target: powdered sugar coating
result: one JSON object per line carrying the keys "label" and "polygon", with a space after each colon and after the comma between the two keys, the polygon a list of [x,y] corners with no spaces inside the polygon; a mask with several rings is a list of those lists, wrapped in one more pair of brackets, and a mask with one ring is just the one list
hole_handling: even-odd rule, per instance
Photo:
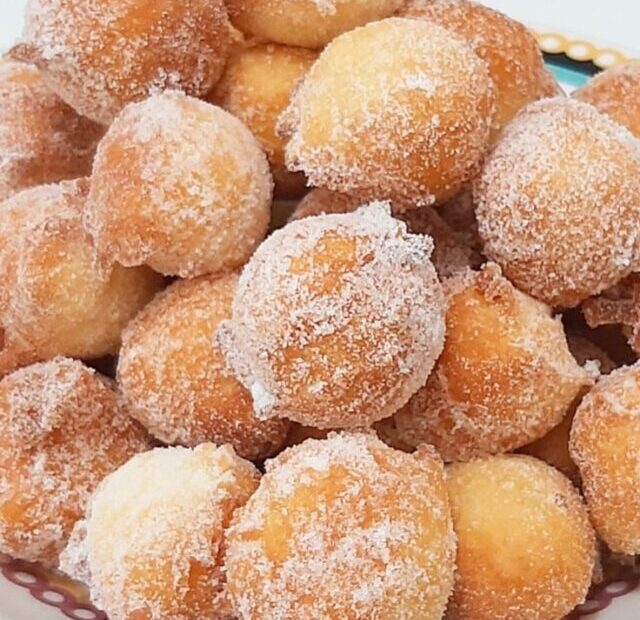
{"label": "powdered sugar coating", "polygon": [[[118,352],[121,330],[163,285],[162,279],[147,268],[126,269],[117,264],[103,278],[94,266],[92,241],[82,227],[82,216],[86,204],[88,185],[86,179],[28,189],[1,204],[0,242],[0,326],[4,332],[3,356],[29,362],[49,359],[57,355],[91,359]],[[9,363],[4,371],[13,369]]]}
{"label": "powdered sugar coating", "polygon": [[214,337],[220,322],[231,317],[231,307],[239,276],[232,274],[221,277],[205,277],[175,283],[148,305],[125,330],[119,360],[117,378],[132,414],[155,436],[166,443],[195,446],[208,440],[218,445],[231,444],[240,456],[251,459],[264,458],[279,450],[284,442],[290,424],[285,420],[259,421],[254,416],[251,396],[226,367],[222,354],[214,342]]}
{"label": "powdered sugar coating", "polygon": [[[443,280],[468,267],[477,266],[483,261],[478,252],[468,245],[468,236],[453,230],[433,208],[427,206],[399,213],[396,217],[406,223],[409,231],[414,234],[430,235],[434,243],[434,249],[431,258],[438,275]],[[334,213],[351,213],[367,202],[357,195],[349,195],[331,191],[324,188],[314,188],[299,203],[288,221],[294,221],[311,216]]]}
{"label": "powdered sugar coating", "polygon": [[571,432],[570,447],[571,455],[579,468],[592,521],[599,535],[612,551],[627,554],[640,554],[640,365],[628,367],[623,367],[602,378],[596,386],[583,400],[577,410]]}
{"label": "powdered sugar coating", "polygon": [[101,127],[79,116],[47,87],[39,71],[34,67],[20,63],[0,59],[0,201],[24,189],[46,183],[50,183],[89,175],[97,143],[103,132]]}
{"label": "powdered sugar coating", "polygon": [[455,529],[458,539],[456,584],[447,615],[452,620],[559,620],[584,601],[591,583],[597,556],[595,536],[581,497],[568,479],[555,469],[533,458],[519,455],[502,455],[451,466],[447,471],[448,489]]}
{"label": "powdered sugar coating", "polygon": [[576,398],[593,383],[593,377],[577,364],[569,351],[561,321],[552,317],[549,308],[518,291],[503,277],[495,264],[486,264],[480,272],[462,274],[445,284],[450,302],[447,317],[447,337],[444,350],[427,382],[394,417],[379,425],[379,434],[393,445],[403,448],[414,448],[423,443],[434,444],[446,461],[465,461],[480,454],[507,452],[538,439],[560,423]]}
{"label": "powdered sugar coating", "polygon": [[301,48],[275,44],[248,45],[231,56],[222,78],[207,99],[233,114],[246,124],[260,142],[268,157],[275,183],[277,196],[294,198],[305,194],[306,180],[302,174],[289,172],[286,168],[284,158],[286,140],[276,133],[278,118],[289,104],[291,95],[317,57],[317,52]]}
{"label": "powdered sugar coating", "polygon": [[504,131],[501,140],[486,161],[482,174],[474,188],[479,227],[486,255],[500,264],[508,278],[523,291],[554,306],[571,307],[609,287],[640,267],[640,143],[627,131],[587,104],[574,100],[556,98],[530,104]]}
{"label": "powdered sugar coating", "polygon": [[65,553],[65,570],[73,576],[86,576],[88,567],[92,600],[114,620],[141,618],[148,620],[199,620],[205,618],[231,620],[233,616],[228,606],[222,563],[225,532],[235,510],[245,503],[258,485],[259,473],[250,463],[239,458],[229,446],[218,447],[205,443],[192,450],[184,448],[159,448],[135,457],[105,479],[91,500],[85,525],[86,535],[77,530],[73,548]]}
{"label": "powdered sugar coating", "polygon": [[640,115],[640,61],[636,60],[610,68],[596,75],[585,85],[573,93],[573,97],[592,105],[626,128],[636,136],[640,138],[640,123],[638,119]]}
{"label": "powdered sugar coating", "polygon": [[127,103],[142,100],[150,95],[169,89],[180,90],[194,96],[205,95],[221,76],[230,46],[230,25],[223,0],[107,0],[28,0],[23,41],[10,52],[14,57],[34,63],[41,69],[48,84],[60,97],[81,114],[107,126]]}
{"label": "powdered sugar coating", "polygon": [[318,428],[359,428],[388,416],[404,404],[427,377],[441,351],[444,338],[444,296],[429,257],[433,245],[427,236],[408,235],[405,225],[390,217],[388,204],[374,203],[351,214],[318,216],[291,223],[264,242],[243,271],[233,305],[233,319],[222,323],[217,336],[227,359],[239,379],[252,393],[256,415],[260,418],[283,417]]}
{"label": "powdered sugar coating", "polygon": [[49,362],[35,365],[19,370],[0,381],[0,550],[13,556],[52,567],[57,565],[58,555],[65,545],[75,522],[82,518],[89,496],[104,477],[136,453],[150,447],[146,434],[125,412],[112,385],[79,362],[64,358],[57,358]]}
{"label": "powdered sugar coating", "polygon": [[293,618],[301,620],[400,618],[404,620],[441,620],[453,583],[455,539],[452,531],[442,465],[435,452],[427,449],[415,456],[391,450],[373,436],[360,434],[331,434],[327,440],[308,440],[271,461],[258,489],[244,508],[237,513],[228,535],[226,562],[229,591],[236,612],[241,620],[283,620]]}
{"label": "powdered sugar coating", "polygon": [[281,122],[282,131],[292,133],[285,157],[289,168],[305,172],[311,185],[348,193],[365,192],[372,199],[393,199],[405,208],[432,203],[454,195],[476,172],[488,145],[490,124],[493,108],[493,87],[484,62],[463,42],[441,27],[422,20],[389,18],[341,35],[326,48],[308,73]]}
{"label": "powdered sugar coating", "polygon": [[95,241],[97,257],[103,265],[111,266],[115,261],[127,266],[146,264],[162,274],[189,277],[231,270],[243,265],[266,234],[269,218],[273,185],[266,158],[255,138],[240,121],[220,108],[174,92],[168,92],[128,106],[118,117],[99,146],[94,166],[85,224]]}
{"label": "powdered sugar coating", "polygon": [[466,0],[409,0],[399,12],[400,16],[424,19],[442,26],[458,36],[462,37],[487,64],[490,76],[496,86],[495,111],[492,122],[492,140],[496,139],[502,129],[522,107],[533,101],[562,94],[562,90],[551,74],[545,67],[540,49],[533,35],[524,25],[499,12],[477,3]]}
{"label": "powdered sugar coating", "polygon": [[227,5],[232,23],[243,32],[270,41],[296,46],[311,48],[322,48],[338,35],[370,22],[390,16],[401,6],[403,0],[227,0]]}

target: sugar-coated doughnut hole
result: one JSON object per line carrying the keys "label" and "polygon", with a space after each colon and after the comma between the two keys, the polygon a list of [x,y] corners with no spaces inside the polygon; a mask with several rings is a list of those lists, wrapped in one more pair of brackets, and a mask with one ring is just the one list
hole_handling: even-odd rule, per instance
{"label": "sugar-coated doughnut hole", "polygon": [[477,3],[466,0],[410,0],[399,12],[400,16],[425,19],[438,24],[464,39],[487,64],[490,76],[496,86],[495,109],[492,124],[492,140],[496,139],[502,129],[517,113],[521,108],[533,101],[562,94],[561,88],[544,65],[542,54],[535,38],[524,25],[499,12]]}
{"label": "sugar-coated doughnut hole", "polygon": [[433,444],[446,461],[466,460],[484,453],[508,452],[541,437],[560,423],[574,401],[593,381],[590,375],[578,365],[569,350],[561,321],[552,317],[550,308],[515,289],[501,274],[496,264],[488,264],[479,272],[466,272],[449,281],[446,286],[449,304],[446,319],[446,338],[444,350],[427,382],[393,418],[381,422],[378,430],[383,438],[399,448],[416,447],[423,443]]}
{"label": "sugar-coated doughnut hole", "polygon": [[3,217],[0,227],[0,325],[4,331],[3,354],[7,356],[25,356],[32,361],[49,359],[57,355],[90,359],[118,353],[122,329],[163,285],[163,279],[148,268],[128,269],[116,264],[103,278],[94,267],[92,241],[82,226],[82,215],[86,204],[88,187],[86,179],[28,189],[0,205]]}
{"label": "sugar-coated doughnut hole", "polygon": [[581,497],[568,479],[559,472],[541,461],[524,455],[502,455],[450,466],[447,473],[448,489],[455,530],[458,542],[456,584],[449,608],[450,617],[462,620],[559,620],[584,601],[590,585],[597,555],[594,533]]}
{"label": "sugar-coated doughnut hole", "polygon": [[[579,482],[579,470],[570,455],[569,448],[569,439],[575,413],[573,406],[559,425],[554,428],[543,437],[519,450],[522,454],[528,454],[546,462],[562,472],[574,482]],[[591,365],[595,377],[598,373],[607,374],[613,371],[617,367],[603,350],[584,337],[568,333],[567,340],[570,351],[581,366]]]}
{"label": "sugar-coated doughnut hole", "polygon": [[638,491],[640,484],[640,366],[623,367],[602,378],[593,390],[586,396],[578,407],[571,432],[570,446],[571,454],[579,469],[592,520],[597,532],[612,551],[631,555],[640,553],[640,498]]}
{"label": "sugar-coated doughnut hole", "polygon": [[80,524],[62,560],[62,569],[73,576],[89,579],[92,600],[112,618],[119,620],[201,620],[205,618],[231,618],[224,582],[223,557],[226,530],[236,509],[244,504],[258,485],[259,473],[252,464],[239,458],[229,446],[218,447],[205,442],[193,450],[185,448],[159,448],[133,458],[105,479],[91,500],[85,523]]}
{"label": "sugar-coated doughnut hole", "polygon": [[516,455],[505,455],[451,466],[448,471],[448,486],[458,543],[456,586],[449,610],[451,617],[470,620],[525,619],[558,620],[583,601],[590,584],[596,558],[595,536],[588,520],[587,511],[574,487],[563,475],[537,459]]}
{"label": "sugar-coated doughnut hole", "polygon": [[241,121],[222,109],[204,102],[173,92],[154,96],[143,102],[127,106],[112,125],[98,148],[92,179],[85,224],[94,238],[99,259],[105,266],[118,262],[127,266],[146,265],[163,274],[190,277],[234,269],[244,264],[266,234],[269,220],[272,192],[272,182],[266,158],[257,141]]}
{"label": "sugar-coated doughnut hole", "polygon": [[309,620],[378,618],[401,618],[405,620],[441,620],[453,585],[455,541],[452,531],[442,463],[434,451],[426,448],[414,456],[388,448],[372,435],[350,434],[331,434],[327,440],[310,440],[286,451],[269,463],[258,490],[237,514],[229,531],[226,563],[229,592],[236,612],[243,620],[262,620],[266,618],[302,618]]}
{"label": "sugar-coated doughnut hole", "polygon": [[488,144],[493,105],[493,86],[484,63],[467,44],[439,26],[422,20],[389,18],[341,35],[326,48],[308,73],[281,122],[282,130],[292,134],[286,153],[288,168],[305,172],[311,185],[348,193],[363,192],[375,199],[394,199],[402,209],[441,201],[455,194],[477,171]]}
{"label": "sugar-coated doughnut hole", "polygon": [[194,446],[209,440],[218,445],[231,444],[240,456],[251,459],[263,458],[279,450],[283,446],[289,423],[284,420],[259,421],[254,417],[251,395],[235,378],[226,367],[222,354],[213,341],[219,322],[231,317],[231,307],[239,276],[228,275],[222,277],[208,276],[175,283],[148,305],[125,330],[118,368],[117,379],[132,415],[154,435],[165,443]]}
{"label": "sugar-coated doughnut hole", "polygon": [[[468,245],[468,235],[453,230],[433,208],[426,206],[397,214],[398,219],[405,221],[410,233],[428,235],[433,239],[434,248],[431,258],[440,278],[446,278],[467,267],[477,266],[482,262],[479,253]],[[302,199],[290,217],[290,222],[316,215],[353,212],[363,204],[363,199],[356,195],[343,194],[322,188],[314,188]]]}
{"label": "sugar-coated doughnut hole", "polygon": [[507,277],[521,290],[554,306],[571,307],[611,286],[633,271],[640,269],[640,143],[625,129],[589,105],[572,99],[554,98],[530,104],[505,130],[497,146],[488,157],[474,193],[477,204],[477,217],[486,255],[501,265]]}
{"label": "sugar-coated doughnut hole", "polygon": [[0,550],[15,557],[54,567],[76,521],[83,517],[88,498],[102,479],[137,453],[150,447],[147,437],[142,428],[129,417],[121,405],[112,384],[79,362],[61,357],[48,362],[33,365],[6,376],[0,383]]}
{"label": "sugar-coated doughnut hole", "polygon": [[94,153],[103,128],[81,117],[46,86],[40,72],[33,66],[0,59],[0,148],[2,155],[0,166],[0,201],[20,191],[38,185],[86,176],[90,174]]}
{"label": "sugar-coated doughnut hole", "polygon": [[573,93],[574,97],[595,107],[600,111],[608,115],[615,121],[627,128],[631,133],[640,138],[640,61],[636,60],[610,68],[596,75],[585,85]]}
{"label": "sugar-coated doughnut hole", "polygon": [[354,213],[318,216],[294,222],[277,231],[262,244],[243,271],[235,297],[232,318],[222,323],[217,335],[228,362],[242,382],[252,393],[256,415],[261,418],[282,417],[316,428],[361,428],[392,414],[423,384],[441,351],[444,337],[444,296],[429,256],[433,245],[428,237],[408,234],[405,225],[390,216],[388,204],[374,203]]}
{"label": "sugar-coated doughnut hole", "polygon": [[246,47],[231,56],[223,76],[208,99],[233,114],[246,124],[260,142],[268,157],[275,182],[276,195],[284,197],[297,197],[305,193],[306,181],[303,174],[289,172],[286,167],[284,155],[286,140],[275,132],[280,114],[288,107],[292,93],[317,57],[317,53],[307,49],[275,44],[263,44]]}
{"label": "sugar-coated doughnut hole", "polygon": [[309,48],[322,48],[337,36],[372,21],[380,20],[393,14],[402,4],[402,0],[227,0],[226,1],[232,23],[240,30],[255,37],[284,44]]}
{"label": "sugar-coated doughnut hole", "polygon": [[9,52],[15,58],[34,63],[42,70],[48,85],[67,103],[81,114],[107,126],[127,103],[144,99],[150,95],[168,89],[180,90],[194,96],[206,95],[222,74],[230,46],[230,25],[223,0],[184,0],[180,2],[149,0],[83,0],[28,0],[23,41]]}

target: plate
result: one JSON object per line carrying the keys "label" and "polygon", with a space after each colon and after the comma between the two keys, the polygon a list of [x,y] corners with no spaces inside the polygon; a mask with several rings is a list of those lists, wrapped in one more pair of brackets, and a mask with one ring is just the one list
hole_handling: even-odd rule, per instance
{"label": "plate", "polygon": [[[595,0],[581,0],[579,15],[575,13],[577,2],[553,3],[561,6],[545,9],[547,23],[541,24],[537,18],[542,5],[521,0],[488,0],[483,2],[507,13],[529,25],[537,38],[548,66],[568,92],[586,83],[591,76],[608,67],[616,65],[635,55],[637,19],[628,19],[629,14],[640,16],[640,8],[635,0],[616,0],[606,4]],[[105,614],[92,606],[85,588],[60,574],[46,571],[40,567],[6,557],[0,554],[0,620],[108,620]],[[588,601],[573,612],[566,620],[638,620],[640,616],[640,565],[618,571],[590,592]],[[0,0],[0,50],[7,48],[19,33],[23,8],[27,0]],[[597,44],[590,33],[602,32]]]}

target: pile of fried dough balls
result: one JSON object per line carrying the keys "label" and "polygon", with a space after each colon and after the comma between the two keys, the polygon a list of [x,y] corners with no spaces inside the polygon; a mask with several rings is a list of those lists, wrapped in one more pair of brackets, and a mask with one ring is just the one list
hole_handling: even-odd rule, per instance
{"label": "pile of fried dough balls", "polygon": [[0,552],[64,572],[89,586],[92,601],[114,620],[561,620],[585,600],[609,555],[628,562],[640,549],[640,364],[640,179],[640,63],[611,68],[567,98],[546,68],[533,35],[507,16],[464,0],[29,0],[23,37],[0,62],[0,529]]}

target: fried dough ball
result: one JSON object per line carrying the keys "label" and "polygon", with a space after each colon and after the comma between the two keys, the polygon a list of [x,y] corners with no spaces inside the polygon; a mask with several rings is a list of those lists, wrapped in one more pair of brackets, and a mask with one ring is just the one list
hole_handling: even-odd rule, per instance
{"label": "fried dough ball", "polygon": [[218,445],[231,444],[240,456],[250,459],[263,458],[276,452],[284,443],[289,424],[284,420],[259,421],[254,417],[251,396],[226,367],[221,353],[213,341],[219,322],[231,317],[231,306],[239,277],[233,274],[218,278],[206,276],[193,280],[176,282],[144,309],[124,332],[117,374],[118,382],[132,415],[164,443],[191,446],[210,441]]}
{"label": "fried dough ball", "polygon": [[640,365],[635,365],[618,369],[602,379],[584,399],[577,410],[571,432],[570,447],[571,454],[580,471],[592,521],[599,535],[614,552],[629,554],[640,554],[640,496],[637,491],[640,486]]}
{"label": "fried dough ball", "polygon": [[369,22],[379,20],[392,15],[402,4],[402,0],[226,0],[231,22],[240,30],[249,35],[283,44],[312,48],[322,48],[337,36]]}
{"label": "fried dough ball", "polygon": [[344,34],[328,46],[310,70],[281,121],[281,129],[293,135],[285,150],[288,169],[306,172],[310,185],[348,193],[361,192],[373,199],[393,199],[398,210],[429,204],[451,197],[476,174],[487,147],[493,106],[493,87],[484,62],[464,43],[439,26],[422,20],[389,18]]}
{"label": "fried dough ball", "polygon": [[[540,439],[520,449],[519,452],[536,457],[555,467],[563,473],[573,481],[578,482],[580,477],[578,469],[570,455],[569,448],[569,441],[571,429],[576,409],[572,408],[561,423]],[[598,368],[594,375],[598,373],[607,374],[614,370],[616,366],[605,352],[585,338],[574,335],[567,335],[567,341],[571,352],[580,365],[595,364]]]}
{"label": "fried dough ball", "polygon": [[103,279],[94,266],[92,241],[82,226],[82,216],[86,203],[88,187],[86,179],[28,189],[0,205],[3,216],[0,228],[0,325],[4,331],[4,354],[8,356],[25,356],[29,361],[44,360],[60,355],[90,359],[117,353],[123,328],[163,285],[163,279],[147,268],[127,269],[117,264]]}
{"label": "fried dough ball", "polygon": [[284,417],[315,428],[361,428],[392,414],[424,383],[443,347],[445,304],[441,286],[429,257],[433,245],[428,237],[407,234],[405,225],[391,217],[386,203],[374,203],[351,214],[327,215],[299,220],[276,232],[263,243],[243,271],[234,301],[232,318],[222,323],[217,335],[230,366],[252,394],[255,412],[258,418]]}
{"label": "fried dough ball", "polygon": [[520,455],[502,455],[450,466],[447,473],[447,484],[458,544],[456,582],[449,609],[450,617],[460,620],[559,620],[584,601],[591,582],[597,556],[595,536],[590,524],[586,507],[570,481],[558,471],[537,459]]}
{"label": "fried dough ball", "polygon": [[208,99],[231,113],[244,122],[257,138],[267,155],[275,181],[277,196],[298,197],[305,193],[306,181],[303,174],[289,172],[284,164],[286,139],[275,132],[279,116],[287,108],[293,91],[317,58],[317,53],[306,49],[274,44],[264,44],[244,48],[230,58],[224,75]]}
{"label": "fried dough ball", "polygon": [[574,97],[595,107],[600,111],[608,115],[615,121],[624,126],[637,137],[640,137],[640,61],[636,60],[605,70],[594,77],[585,85],[573,93]]}
{"label": "fried dough ball", "polygon": [[538,99],[560,95],[562,90],[551,74],[545,67],[543,58],[536,40],[524,25],[499,12],[477,3],[466,0],[410,0],[399,12],[400,16],[424,19],[436,23],[462,38],[470,45],[479,57],[486,61],[490,76],[496,86],[495,109],[492,124],[492,140],[496,139],[504,126],[527,104]]}
{"label": "fried dough ball", "polygon": [[127,266],[146,265],[163,274],[191,277],[233,269],[243,265],[266,234],[269,221],[272,192],[272,182],[266,158],[255,138],[240,121],[220,108],[175,92],[152,96],[143,102],[128,106],[118,117],[99,146],[94,166],[85,224],[94,238],[98,257],[107,266],[117,262]]}
{"label": "fried dough ball", "polygon": [[33,365],[6,376],[0,383],[0,550],[15,557],[54,568],[76,521],[82,518],[89,496],[101,480],[136,453],[147,449],[149,445],[146,434],[125,412],[110,382],[79,362],[61,357],[48,362]]}
{"label": "fried dough ball", "polygon": [[489,156],[475,190],[479,228],[486,256],[501,265],[506,276],[521,290],[553,306],[571,307],[611,286],[633,271],[640,269],[640,143],[626,130],[589,105],[576,100],[555,98],[530,104],[505,130],[499,143]]}
{"label": "fried dough ball", "polygon": [[230,45],[230,25],[223,0],[184,0],[180,2],[143,0],[28,0],[23,42],[14,47],[10,54],[15,58],[36,64],[42,71],[47,84],[68,104],[81,114],[101,124],[109,125],[125,105],[167,89],[179,90],[194,96],[206,95],[222,75]]}
{"label": "fried dough ball", "polygon": [[71,545],[63,555],[62,568],[72,576],[89,578],[92,600],[114,620],[201,620],[205,618],[232,618],[226,593],[222,559],[227,529],[235,511],[245,503],[258,486],[259,473],[252,464],[239,458],[229,446],[218,447],[206,442],[192,450],[183,447],[159,448],[135,457],[105,479],[91,500],[85,522],[79,525]]}
{"label": "fried dough ball", "polygon": [[[435,244],[431,259],[440,278],[444,279],[467,267],[478,266],[481,262],[480,254],[467,245],[467,237],[452,230],[448,225],[432,207],[420,207],[400,214],[396,216],[407,224],[409,232],[416,234],[429,234]],[[289,220],[294,221],[316,215],[335,213],[349,213],[354,211],[363,204],[363,200],[356,195],[349,195],[331,191],[324,188],[315,188],[308,193],[298,205]]]}
{"label": "fried dough ball", "polygon": [[388,448],[373,436],[360,434],[331,434],[327,440],[310,440],[286,451],[269,463],[258,490],[236,515],[228,536],[226,563],[229,594],[237,614],[243,620],[263,620],[267,618],[317,620],[355,620],[367,618],[401,618],[405,620],[441,620],[453,583],[455,540],[452,530],[442,462],[433,450],[426,449],[413,456]]}
{"label": "fried dough ball", "polygon": [[494,264],[488,264],[479,272],[465,272],[447,283],[449,305],[446,317],[446,339],[444,350],[427,382],[392,419],[382,422],[379,428],[382,437],[401,448],[419,446],[422,442],[434,445],[446,461],[465,461],[480,454],[508,452],[541,437],[560,423],[574,401],[593,381],[588,372],[579,366],[569,351],[561,321],[552,317],[550,308],[515,289]]}
{"label": "fried dough ball", "polygon": [[91,166],[97,143],[103,132],[101,127],[79,116],[46,86],[39,71],[32,66],[0,59],[0,162],[0,200],[4,200],[17,192],[38,185],[86,176],[91,173]]}

